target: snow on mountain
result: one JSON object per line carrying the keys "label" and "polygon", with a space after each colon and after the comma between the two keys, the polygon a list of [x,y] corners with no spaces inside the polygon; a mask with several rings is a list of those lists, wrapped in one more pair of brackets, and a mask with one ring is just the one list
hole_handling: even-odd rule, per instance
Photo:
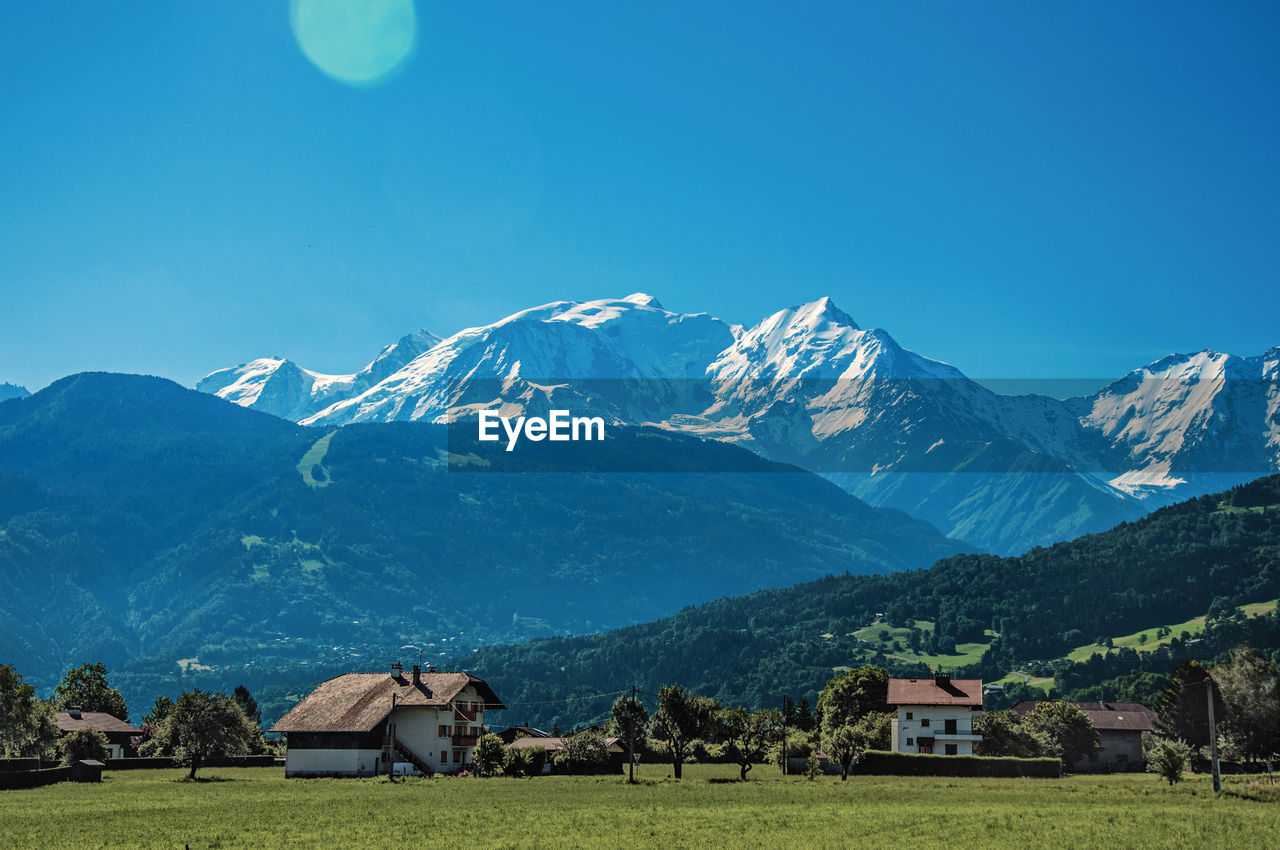
{"label": "snow on mountain", "polygon": [[884,329],[863,329],[827,297],[779,311],[747,329],[705,314],[673,314],[651,296],[639,293],[624,298],[544,304],[440,340],[425,334],[404,338],[356,376],[320,376],[281,359],[262,359],[206,377],[197,388],[310,425],[406,420],[451,421],[490,407],[507,416],[559,407],[624,423],[645,423],[747,446],[761,455],[822,473],[873,505],[896,507],[932,522],[943,532],[1002,553],[1107,528],[1174,499],[1217,490],[1280,467],[1280,348],[1251,359],[1207,352],[1171,356],[1134,372],[1090,397],[1064,401],[1036,395],[1003,396],[973,382],[956,368],[902,348]]}
{"label": "snow on mountain", "polygon": [[531,411],[569,404],[622,421],[643,421],[680,403],[690,378],[700,378],[711,359],[734,340],[731,326],[705,314],[682,315],[666,311],[651,295],[635,294],[623,299],[585,302],[554,302],[522,311],[490,325],[466,329],[446,339],[367,391],[335,404],[304,420],[304,424],[345,424],[349,422],[411,420],[435,421],[465,416],[482,407],[497,407],[504,403]]}
{"label": "snow on mountain", "polygon": [[[1121,473],[1109,479],[1109,485],[1137,497],[1167,502],[1175,491],[1179,498],[1220,489],[1224,483],[1234,483],[1279,468],[1280,446],[1280,385],[1277,381],[1277,361],[1280,349],[1273,349],[1258,357],[1240,357],[1208,350],[1189,355],[1175,354],[1132,372],[1087,399],[1072,400],[1084,431],[1098,433],[1113,454],[1106,466]],[[1200,483],[1184,488],[1195,479]]]}
{"label": "snow on mountain", "polygon": [[31,394],[25,387],[9,383],[0,383],[0,402],[12,398],[25,398]]}
{"label": "snow on mountain", "polygon": [[215,371],[198,382],[196,390],[213,394],[232,402],[291,420],[300,421],[341,400],[361,392],[397,371],[439,341],[439,337],[424,330],[403,336],[399,341],[385,347],[371,363],[359,372],[346,375],[330,375],[304,369],[284,358],[261,358],[230,368]]}

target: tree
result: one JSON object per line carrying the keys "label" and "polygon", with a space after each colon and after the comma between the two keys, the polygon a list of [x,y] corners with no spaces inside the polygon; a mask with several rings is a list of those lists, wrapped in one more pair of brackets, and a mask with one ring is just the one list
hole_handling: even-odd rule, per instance
{"label": "tree", "polygon": [[975,746],[975,754],[985,756],[1008,756],[1025,758],[1044,757],[1060,757],[1060,752],[1055,741],[1050,740],[1043,732],[1034,730],[1023,725],[1018,716],[1009,711],[997,711],[980,714],[973,720],[973,732],[983,737]]}
{"label": "tree", "polygon": [[81,760],[93,760],[104,762],[109,759],[109,743],[104,733],[96,729],[84,727],[73,731],[65,735],[58,744],[62,765],[71,765]]}
{"label": "tree", "polygon": [[142,721],[144,725],[149,724],[158,727],[166,720],[172,710],[174,703],[172,699],[167,696],[161,695],[156,697],[152,708],[143,716]]}
{"label": "tree", "polygon": [[1039,702],[1021,721],[1022,726],[1034,734],[1042,735],[1056,746],[1066,769],[1072,770],[1076,762],[1097,751],[1100,746],[1099,736],[1090,719],[1076,706],[1064,701]]}
{"label": "tree", "polygon": [[48,705],[36,697],[35,687],[25,682],[13,666],[0,664],[0,753],[6,756],[46,757],[51,755],[56,745],[59,732],[53,720],[53,713]]}
{"label": "tree", "polygon": [[1280,750],[1280,693],[1275,666],[1263,660],[1249,647],[1236,647],[1231,651],[1229,664],[1214,669],[1213,677],[1220,691],[1225,710],[1221,720],[1221,733],[1233,742],[1243,757],[1251,761],[1268,758]]}
{"label": "tree", "polygon": [[[1195,661],[1183,661],[1174,666],[1169,682],[1161,696],[1157,709],[1163,723],[1171,736],[1185,741],[1194,747],[1205,747],[1209,744],[1208,725],[1207,690],[1212,680],[1207,670]],[[1214,706],[1216,718],[1226,717],[1226,711],[1219,689],[1214,688]]]}
{"label": "tree", "polygon": [[612,734],[620,738],[620,742],[628,749],[629,757],[634,765],[637,753],[632,752],[632,737],[639,744],[643,741],[645,730],[649,720],[648,712],[642,702],[628,694],[617,697],[611,709],[610,729]]}
{"label": "tree", "polygon": [[807,732],[812,731],[814,727],[814,719],[807,699],[802,698],[797,705],[795,713],[794,724],[801,730]]}
{"label": "tree", "polygon": [[843,726],[855,724],[864,715],[887,710],[886,702],[889,677],[887,671],[879,667],[864,666],[857,669],[846,672],[828,681],[818,699],[818,709],[821,713],[821,727],[824,734],[828,734]]}
{"label": "tree", "polygon": [[534,746],[517,748],[508,747],[505,752],[505,760],[501,770],[508,776],[519,777],[540,776],[547,761],[548,752],[544,748]]}
{"label": "tree", "polygon": [[498,735],[490,733],[484,735],[478,740],[473,753],[473,761],[477,772],[482,776],[494,776],[502,771],[506,763],[507,751],[505,744]]}
{"label": "tree", "polygon": [[558,771],[573,774],[597,773],[608,764],[609,758],[608,750],[604,742],[602,733],[595,729],[588,729],[572,734],[563,740],[561,749],[553,755],[553,765]]}
{"label": "tree", "polygon": [[1165,778],[1171,786],[1182,779],[1182,774],[1188,765],[1191,749],[1190,745],[1183,741],[1156,736],[1149,732],[1143,732],[1142,737],[1142,749],[1147,771],[1158,774]]}
{"label": "tree", "polygon": [[57,711],[64,711],[74,706],[88,712],[104,712],[124,721],[128,720],[128,710],[124,699],[118,689],[111,687],[107,680],[107,669],[103,663],[87,663],[67,671],[53,692],[51,703]]}
{"label": "tree", "polygon": [[181,765],[190,766],[189,778],[194,779],[198,769],[214,758],[246,754],[254,740],[253,727],[236,701],[224,693],[193,690],[181,694],[156,737],[162,749],[172,753]]}
{"label": "tree", "polygon": [[243,685],[237,685],[233,692],[233,698],[240,707],[249,721],[254,724],[261,725],[261,712],[256,701],[247,688]]}
{"label": "tree", "polygon": [[657,710],[650,719],[650,734],[664,743],[670,756],[675,778],[680,779],[682,775],[682,766],[695,741],[705,736],[712,727],[717,706],[714,700],[691,693],[678,685],[664,685],[659,689]]}
{"label": "tree", "polygon": [[841,766],[841,780],[846,781],[851,766],[865,751],[872,749],[888,749],[894,715],[888,712],[871,712],[860,717],[857,721],[823,733],[822,744],[828,755]]}
{"label": "tree", "polygon": [[771,745],[780,738],[782,731],[782,713],[776,709],[764,709],[750,712],[743,707],[722,709],[717,715],[719,730],[725,739],[727,756],[740,766],[740,780],[745,781],[754,764],[763,761]]}

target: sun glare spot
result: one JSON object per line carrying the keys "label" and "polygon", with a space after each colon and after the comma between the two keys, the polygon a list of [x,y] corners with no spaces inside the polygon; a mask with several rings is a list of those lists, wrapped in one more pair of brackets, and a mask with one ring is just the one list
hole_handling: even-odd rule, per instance
{"label": "sun glare spot", "polygon": [[416,14],[412,0],[290,0],[290,17],[292,29],[301,51],[320,70],[337,81],[356,87],[371,87],[386,82],[403,68],[414,53],[417,30]]}

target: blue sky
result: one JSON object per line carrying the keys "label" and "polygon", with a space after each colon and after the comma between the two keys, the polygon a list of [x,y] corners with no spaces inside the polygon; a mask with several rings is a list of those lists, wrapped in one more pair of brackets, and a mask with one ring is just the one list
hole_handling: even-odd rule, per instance
{"label": "blue sky", "polygon": [[1110,377],[1171,352],[1207,348],[1256,355],[1280,339],[1280,5],[1235,3],[524,4],[417,3],[415,52],[388,80],[357,88],[323,74],[298,48],[285,0],[48,4],[0,0],[0,76],[4,81],[0,162],[0,378],[38,388],[67,373],[94,369],[160,374],[190,384],[212,369],[278,353],[319,371],[353,371],[401,334],[422,326],[444,335],[544,301],[653,293],[668,307],[750,324],[781,307],[829,294],[863,325],[885,327],[904,345],[981,377]]}

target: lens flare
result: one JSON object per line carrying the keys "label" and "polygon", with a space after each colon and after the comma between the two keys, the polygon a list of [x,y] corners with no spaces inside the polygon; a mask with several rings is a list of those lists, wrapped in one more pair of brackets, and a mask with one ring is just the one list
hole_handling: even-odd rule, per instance
{"label": "lens flare", "polygon": [[417,28],[416,14],[412,0],[290,0],[290,21],[295,38],[304,55],[321,71],[337,81],[356,87],[372,87],[386,82],[404,67],[413,54],[416,42]]}

